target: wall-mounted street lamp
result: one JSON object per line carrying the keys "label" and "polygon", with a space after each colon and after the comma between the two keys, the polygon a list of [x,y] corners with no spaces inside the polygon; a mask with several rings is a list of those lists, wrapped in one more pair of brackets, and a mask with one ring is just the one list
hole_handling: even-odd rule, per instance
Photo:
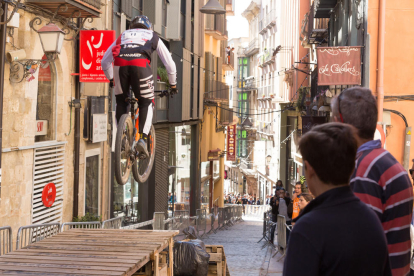
{"label": "wall-mounted street lamp", "polygon": [[55,59],[57,54],[60,54],[63,43],[65,33],[56,25],[52,23],[49,23],[38,30],[38,32],[44,53],[45,53],[48,58],[49,58],[50,54],[52,59]]}
{"label": "wall-mounted street lamp", "polygon": [[217,0],[209,0],[207,4],[203,6],[200,10],[201,13],[208,14],[225,14],[226,12],[226,11],[220,4]]}
{"label": "wall-mounted street lamp", "polygon": [[269,164],[272,158],[272,156],[268,155],[266,158],[267,164]]}
{"label": "wall-mounted street lamp", "polygon": [[10,82],[18,83],[22,81],[26,78],[27,81],[30,81],[34,79],[33,75],[37,70],[40,65],[46,66],[48,61],[56,59],[58,54],[60,54],[63,44],[64,37],[65,33],[56,25],[52,23],[50,23],[37,30],[40,39],[43,51],[47,59],[25,59],[26,55],[24,49],[20,49],[16,51],[8,52],[7,55],[8,59],[11,64],[10,69]]}

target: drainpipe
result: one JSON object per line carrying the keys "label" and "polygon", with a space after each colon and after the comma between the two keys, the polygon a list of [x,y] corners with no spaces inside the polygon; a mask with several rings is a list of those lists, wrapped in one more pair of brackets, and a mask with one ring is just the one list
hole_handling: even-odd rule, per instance
{"label": "drainpipe", "polygon": [[[0,35],[0,89],[0,186],[1,184],[1,160],[2,138],[2,129],[3,107],[3,97],[4,81],[5,71],[4,73],[5,63],[5,59],[6,39],[7,33],[6,29],[8,24],[4,24],[1,26]],[[1,22],[6,22],[7,18],[8,10],[8,6],[7,2],[3,1],[3,14],[1,17]]]}
{"label": "drainpipe", "polygon": [[378,31],[378,37],[377,70],[377,88],[376,86],[377,94],[378,116],[378,124],[382,124],[383,118],[383,111],[384,89],[384,60],[385,38],[385,20],[386,4],[386,0],[379,0],[379,8]]}
{"label": "drainpipe", "polygon": [[[80,107],[75,105],[75,128],[74,151],[74,176],[73,199],[73,217],[78,216],[79,187],[79,171],[80,149]],[[75,75],[75,101],[80,103],[80,88],[79,75]],[[79,41],[77,41],[75,47],[75,72],[79,72],[79,55],[80,51]],[[80,19],[77,19],[77,27],[81,29],[81,24]]]}

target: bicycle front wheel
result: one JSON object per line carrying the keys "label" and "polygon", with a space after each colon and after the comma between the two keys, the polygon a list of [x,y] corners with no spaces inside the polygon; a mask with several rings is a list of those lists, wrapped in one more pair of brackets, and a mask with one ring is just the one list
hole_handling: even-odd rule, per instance
{"label": "bicycle front wheel", "polygon": [[131,117],[127,114],[123,114],[118,125],[115,144],[115,174],[116,180],[119,185],[125,185],[128,180],[131,170],[132,166],[131,155],[131,148],[133,141],[133,127]]}
{"label": "bicycle front wheel", "polygon": [[133,175],[135,180],[140,183],[144,183],[148,178],[152,170],[154,164],[155,154],[156,141],[155,136],[155,130],[154,126],[151,126],[151,129],[148,135],[147,145],[149,156],[148,158],[140,158],[139,156],[136,158],[134,163],[132,167]]}

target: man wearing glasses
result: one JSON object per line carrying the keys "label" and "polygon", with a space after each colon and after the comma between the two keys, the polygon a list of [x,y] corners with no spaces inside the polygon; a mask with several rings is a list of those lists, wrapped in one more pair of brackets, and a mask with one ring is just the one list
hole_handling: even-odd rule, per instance
{"label": "man wearing glasses", "polygon": [[382,148],[380,140],[373,140],[378,120],[378,112],[376,100],[369,89],[361,87],[352,87],[344,90],[332,103],[332,112],[334,121],[352,125],[358,130],[356,136],[358,146],[355,169],[351,177],[350,186],[355,195],[375,212],[380,219],[388,243],[389,257],[393,275],[407,275],[410,270],[410,254],[411,248],[410,229],[413,207],[413,188],[407,172],[401,165],[389,152]]}

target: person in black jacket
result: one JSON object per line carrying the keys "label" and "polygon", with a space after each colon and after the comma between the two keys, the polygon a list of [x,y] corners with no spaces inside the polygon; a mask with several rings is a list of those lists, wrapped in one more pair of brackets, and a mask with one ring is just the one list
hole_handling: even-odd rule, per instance
{"label": "person in black jacket", "polygon": [[[279,198],[277,194],[276,194],[270,199],[270,203],[269,205],[271,206],[272,218],[272,222],[277,222],[278,208],[279,202]],[[272,244],[274,240],[274,234],[276,226],[273,226],[271,230],[271,235],[270,240]]]}
{"label": "person in black jacket", "polygon": [[304,162],[305,174],[310,191],[316,198],[307,205],[299,216],[295,219],[296,223],[290,235],[284,267],[283,275],[288,276],[304,275],[311,276],[333,275],[337,276],[346,275],[371,276],[391,275],[386,238],[377,215],[355,196],[351,190],[349,184],[350,177],[355,167],[355,159],[357,150],[356,129],[350,125],[335,123],[327,123],[315,127],[300,139],[299,148]]}

